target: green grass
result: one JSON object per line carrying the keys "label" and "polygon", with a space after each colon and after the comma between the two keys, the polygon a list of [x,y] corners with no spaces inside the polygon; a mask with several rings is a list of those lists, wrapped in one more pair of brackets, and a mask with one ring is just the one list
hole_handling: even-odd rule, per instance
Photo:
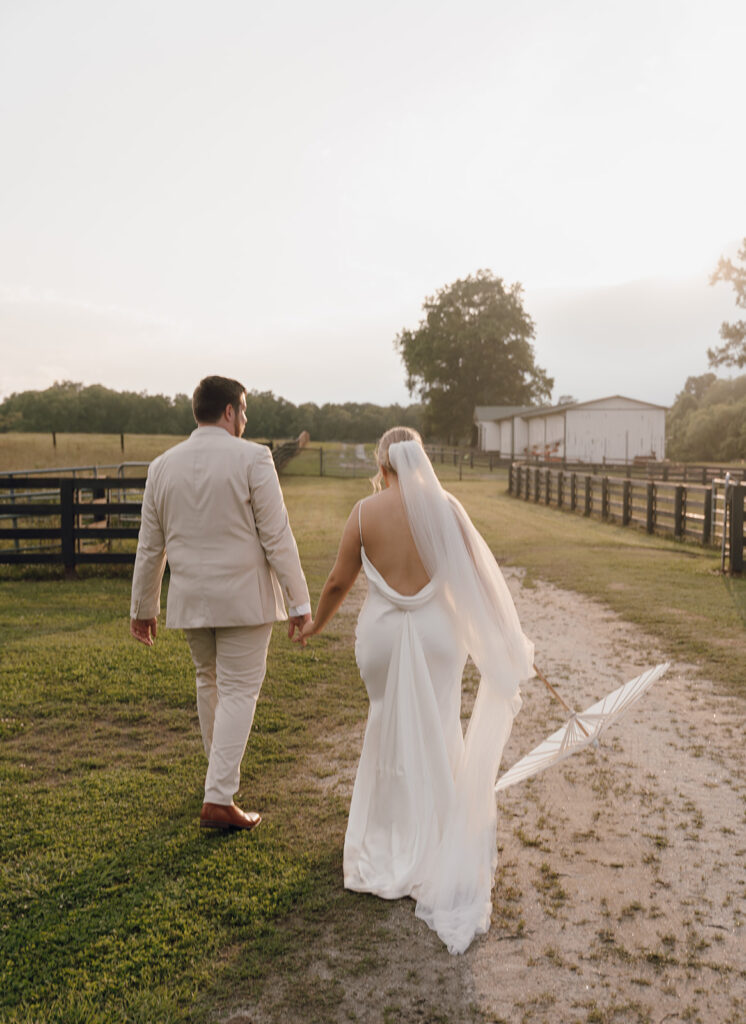
{"label": "green grass", "polygon": [[[275,629],[266,679],[244,765],[240,804],[261,809],[266,819],[254,834],[225,837],[201,834],[197,826],[205,766],[196,715],[191,662],[181,634],[163,630],[153,651],[137,645],[127,637],[128,575],[92,575],[69,583],[53,579],[14,579],[12,572],[0,581],[0,998],[0,1019],[15,1024],[80,1024],[205,1022],[257,998],[267,977],[283,977],[277,1019],[329,1020],[347,984],[374,977],[385,955],[389,905],[345,892],[341,885],[341,857],[348,802],[320,783],[337,767],[327,742],[366,716],[366,698],[354,664],[352,624],[339,619],[304,652],[288,644],[282,625]],[[627,617],[648,627],[679,657],[698,658],[707,672],[743,693],[745,583],[716,574],[717,555],[507,498],[502,479],[450,483],[502,560],[526,566],[530,573],[601,598]],[[296,477],[284,481],[287,502],[314,599],[333,560],[343,522],[356,499],[369,491],[366,481]],[[313,965],[331,936],[339,953],[321,976]],[[441,1009],[436,993],[419,993],[433,1014]]]}
{"label": "green grass", "polygon": [[155,435],[125,434],[123,452],[119,434],[89,434],[57,433],[55,447],[51,433],[11,433],[0,434],[0,471],[20,471],[26,469],[40,469],[100,465],[117,466],[124,462],[149,461],[185,438],[175,435]]}

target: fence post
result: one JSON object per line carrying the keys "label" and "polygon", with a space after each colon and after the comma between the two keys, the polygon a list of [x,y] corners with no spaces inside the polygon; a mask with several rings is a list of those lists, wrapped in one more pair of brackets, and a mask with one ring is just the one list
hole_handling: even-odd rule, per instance
{"label": "fence post", "polygon": [[678,539],[682,539],[684,534],[685,500],[685,489],[683,485],[676,485],[674,493],[674,536]]}
{"label": "fence post", "polygon": [[557,502],[558,508],[562,508],[564,500],[564,474],[563,470],[558,470],[557,489]]}
{"label": "fence post", "polygon": [[319,476],[322,477],[324,476],[324,468],[323,451],[323,447],[319,447]]}
{"label": "fence post", "polygon": [[75,495],[73,479],[61,479],[60,484],[61,526],[61,540],[62,558],[67,579],[75,576],[75,547],[73,503]]}
{"label": "fence post", "polygon": [[649,534],[653,533],[655,528],[656,510],[656,486],[654,481],[649,481],[647,485],[647,504],[646,529]]}
{"label": "fence post", "polygon": [[592,511],[592,477],[589,475],[585,475],[585,493],[584,516],[590,516]]}
{"label": "fence post", "polygon": [[550,506],[551,500],[551,471],[548,467],[545,470],[545,504]]}
{"label": "fence post", "polygon": [[534,470],[534,501],[538,503],[540,499],[541,485],[541,469],[537,466]]}
{"label": "fence post", "polygon": [[[13,486],[14,480],[13,474],[9,474],[8,479],[11,484],[9,492],[10,504],[15,505],[15,490]],[[17,535],[14,539],[14,544],[16,552],[20,551],[20,543],[19,538]],[[12,520],[14,530],[18,530],[18,518],[14,516]]]}
{"label": "fence post", "polygon": [[711,487],[705,491],[704,496],[702,539],[703,546],[710,544],[712,537],[712,510],[713,488]]}
{"label": "fence post", "polygon": [[744,519],[744,503],[746,499],[746,485],[739,483],[730,487],[730,499],[731,503],[730,516],[729,557],[731,574],[743,572],[743,541]]}
{"label": "fence post", "polygon": [[603,520],[608,520],[609,516],[609,479],[607,474],[602,477],[602,503],[601,515]]}
{"label": "fence post", "polygon": [[625,526],[629,525],[631,518],[632,494],[632,484],[630,479],[625,479],[623,486],[623,498],[622,521],[622,525]]}
{"label": "fence post", "polygon": [[577,507],[577,473],[572,470],[570,480],[570,507],[571,511],[575,511]]}
{"label": "fence post", "polygon": [[[94,488],[92,493],[94,502],[97,500],[105,500],[107,496],[106,490],[101,487],[97,488]],[[107,514],[100,512],[94,512],[93,517],[93,522],[106,522],[107,518]]]}

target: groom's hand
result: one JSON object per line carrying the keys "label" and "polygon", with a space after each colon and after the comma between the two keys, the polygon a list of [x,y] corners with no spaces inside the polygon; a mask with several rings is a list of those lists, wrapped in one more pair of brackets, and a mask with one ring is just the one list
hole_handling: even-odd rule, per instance
{"label": "groom's hand", "polygon": [[130,634],[140,642],[148,646],[152,646],[157,633],[157,618],[152,618],[148,619],[130,619]]}
{"label": "groom's hand", "polygon": [[[311,614],[307,613],[303,615],[290,616],[288,622],[288,637],[295,642],[305,645],[305,641],[303,637],[303,630],[305,625],[311,622]],[[297,630],[297,637],[295,635]]]}

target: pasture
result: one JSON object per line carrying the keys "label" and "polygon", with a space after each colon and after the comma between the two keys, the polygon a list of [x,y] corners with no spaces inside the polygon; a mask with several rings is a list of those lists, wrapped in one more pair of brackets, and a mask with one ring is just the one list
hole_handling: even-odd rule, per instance
{"label": "pasture", "polygon": [[128,434],[124,436],[124,451],[121,446],[120,435],[57,433],[55,446],[51,433],[9,433],[0,434],[0,472],[97,465],[115,467],[124,462],[150,462],[155,456],[185,438],[174,435],[150,435]]}
{"label": "pasture", "polygon": [[[0,1017],[14,1024],[89,1024],[230,1021],[495,1020],[472,1002],[463,978],[470,954],[453,961],[402,906],[347,893],[341,888],[341,857],[348,797],[367,700],[354,663],[354,612],[343,613],[304,651],[288,644],[282,625],[275,627],[266,679],[244,763],[240,804],[261,809],[266,819],[252,836],[204,836],[197,828],[204,770],[189,655],[180,634],[162,630],[153,651],[137,645],[127,635],[129,573],[122,571],[68,582],[43,577],[19,580],[9,571],[0,576],[0,739],[0,769],[3,828],[0,832]],[[675,658],[694,663],[731,698],[746,696],[746,581],[718,575],[718,554],[508,499],[505,476],[488,479],[449,482],[502,564],[523,567],[522,600],[543,600],[545,581],[596,599],[652,636]],[[314,601],[333,560],[343,523],[354,501],[369,491],[365,480],[284,478],[285,496]],[[647,1020],[642,1014],[618,1017],[588,1003],[567,1021]],[[497,887],[494,931],[509,927],[510,893]],[[552,658],[552,636],[536,636],[538,664]],[[143,439],[142,457],[151,457],[163,439]],[[540,1002],[521,1019],[545,1021]],[[545,889],[559,884],[544,872]],[[249,1008],[273,1006],[256,1017]]]}

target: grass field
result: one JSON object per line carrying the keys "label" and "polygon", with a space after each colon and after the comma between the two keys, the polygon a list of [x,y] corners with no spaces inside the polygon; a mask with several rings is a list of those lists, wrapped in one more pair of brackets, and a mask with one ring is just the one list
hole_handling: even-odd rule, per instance
{"label": "grass field", "polygon": [[[110,474],[115,474],[121,464],[147,462],[185,438],[175,435],[125,435],[123,452],[120,443],[120,435],[88,434],[58,434],[55,448],[51,434],[15,433],[0,434],[0,472],[81,467],[107,467]],[[303,450],[285,466],[282,475],[315,477],[321,475],[367,479],[375,473],[374,444],[359,445],[334,441],[317,442],[312,440],[307,449]],[[459,470],[453,463],[438,463],[438,470],[443,480],[459,479]],[[464,466],[461,473],[466,477],[479,477],[481,471]],[[143,471],[138,469],[130,471],[129,476]]]}
{"label": "grass field", "polygon": [[[308,780],[334,768],[323,762],[324,742],[364,717],[367,703],[354,663],[352,625],[340,619],[305,652],[290,646],[280,626],[272,639],[268,673],[243,769],[244,804],[261,808],[266,820],[253,836],[206,837],[196,828],[204,775],[189,656],[181,635],[163,630],[153,651],[137,645],[127,637],[128,573],[65,582],[47,579],[0,581],[0,806],[0,1019],[17,1024],[80,1024],[205,1022],[256,996],[267,976],[286,967],[288,1005],[310,1022],[328,1020],[345,984],[373,969],[371,937],[385,930],[389,908],[380,901],[359,898],[341,889],[341,856],[347,806]],[[527,568],[526,587],[538,576],[594,596],[652,632],[679,658],[696,660],[727,689],[746,695],[746,581],[719,576],[717,554],[508,498],[503,479],[448,484],[464,503],[500,560]],[[341,527],[353,502],[369,490],[365,481],[297,477],[284,480],[286,498],[314,600],[333,559]],[[311,947],[330,931],[343,932],[348,953],[326,977],[307,975]],[[543,638],[534,636],[539,661]]]}
{"label": "grass field", "polygon": [[129,434],[124,436],[124,451],[122,451],[119,435],[58,433],[56,447],[50,434],[26,433],[11,433],[0,434],[0,472],[44,469],[57,467],[102,466],[116,467],[125,462],[148,462],[163,451],[185,438],[174,435],[151,435]]}

